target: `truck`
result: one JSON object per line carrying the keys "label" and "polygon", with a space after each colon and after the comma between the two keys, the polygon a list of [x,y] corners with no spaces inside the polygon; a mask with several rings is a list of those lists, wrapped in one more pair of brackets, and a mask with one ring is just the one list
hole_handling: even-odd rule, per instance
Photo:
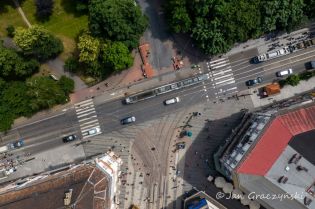
{"label": "truck", "polygon": [[267,85],[263,87],[262,96],[263,98],[274,95],[279,94],[281,92],[279,83],[273,83],[268,85]]}

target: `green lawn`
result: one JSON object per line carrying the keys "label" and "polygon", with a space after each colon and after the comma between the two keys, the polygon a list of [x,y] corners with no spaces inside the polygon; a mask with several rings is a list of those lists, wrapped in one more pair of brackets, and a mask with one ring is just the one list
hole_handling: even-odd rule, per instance
{"label": "green lawn", "polygon": [[39,24],[45,26],[49,30],[57,35],[65,36],[72,39],[75,38],[78,33],[83,29],[87,28],[88,24],[88,19],[87,15],[81,15],[76,13],[75,8],[75,0],[54,0],[54,11],[50,19],[46,22],[41,22],[37,20],[35,15],[36,9],[34,4],[34,0],[25,0],[22,4],[22,8],[25,13],[31,24]]}
{"label": "green lawn", "polygon": [[26,25],[23,21],[16,9],[15,10],[14,5],[12,1],[10,0],[0,0],[0,36],[5,36],[7,35],[6,31],[6,27],[9,25],[18,26],[22,26],[26,27]]}

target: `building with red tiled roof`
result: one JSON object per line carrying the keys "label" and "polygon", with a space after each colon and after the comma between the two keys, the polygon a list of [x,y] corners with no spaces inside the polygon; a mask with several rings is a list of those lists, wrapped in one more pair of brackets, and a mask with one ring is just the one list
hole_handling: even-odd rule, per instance
{"label": "building with red tiled roof", "polygon": [[116,186],[119,168],[122,162],[112,153],[108,153],[105,155],[92,161],[73,166],[69,166],[59,171],[54,171],[11,183],[1,188],[0,193],[0,209],[33,209],[37,208],[44,209],[65,209],[69,208],[78,209],[109,209],[114,208],[114,197],[116,193]]}
{"label": "building with red tiled roof", "polygon": [[285,209],[315,209],[315,105],[296,109],[289,109],[278,112],[274,112],[246,114],[245,119],[233,132],[228,141],[215,155],[217,170],[233,181],[235,186],[239,188],[247,194],[251,194],[250,198],[255,199],[266,208]]}

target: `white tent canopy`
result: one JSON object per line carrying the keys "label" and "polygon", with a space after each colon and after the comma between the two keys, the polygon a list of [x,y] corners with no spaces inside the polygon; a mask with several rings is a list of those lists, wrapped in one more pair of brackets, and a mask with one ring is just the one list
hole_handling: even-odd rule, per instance
{"label": "white tent canopy", "polygon": [[260,208],[260,204],[256,201],[251,201],[249,205],[249,208],[252,209],[259,209]]}
{"label": "white tent canopy", "polygon": [[241,200],[241,204],[245,205],[245,206],[250,204],[251,200],[250,201],[247,195],[244,195],[242,199]]}
{"label": "white tent canopy", "polygon": [[230,183],[225,183],[223,186],[223,192],[227,193],[231,193],[233,190],[233,185]]}
{"label": "white tent canopy", "polygon": [[223,188],[223,187],[226,182],[224,178],[222,177],[216,177],[214,182],[215,186],[219,188]]}

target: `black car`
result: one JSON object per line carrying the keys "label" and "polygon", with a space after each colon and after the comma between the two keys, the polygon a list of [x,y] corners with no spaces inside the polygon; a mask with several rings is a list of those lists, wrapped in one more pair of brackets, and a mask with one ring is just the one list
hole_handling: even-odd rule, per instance
{"label": "black car", "polygon": [[77,136],[75,135],[68,135],[70,136],[66,136],[62,138],[63,142],[66,143],[71,142],[77,139]]}
{"label": "black car", "polygon": [[121,120],[121,124],[124,125],[135,122],[136,120],[137,119],[133,116],[129,117],[128,117]]}
{"label": "black car", "polygon": [[256,77],[258,78],[246,81],[246,85],[248,86],[252,86],[258,84],[262,82],[262,78],[260,77]]}

